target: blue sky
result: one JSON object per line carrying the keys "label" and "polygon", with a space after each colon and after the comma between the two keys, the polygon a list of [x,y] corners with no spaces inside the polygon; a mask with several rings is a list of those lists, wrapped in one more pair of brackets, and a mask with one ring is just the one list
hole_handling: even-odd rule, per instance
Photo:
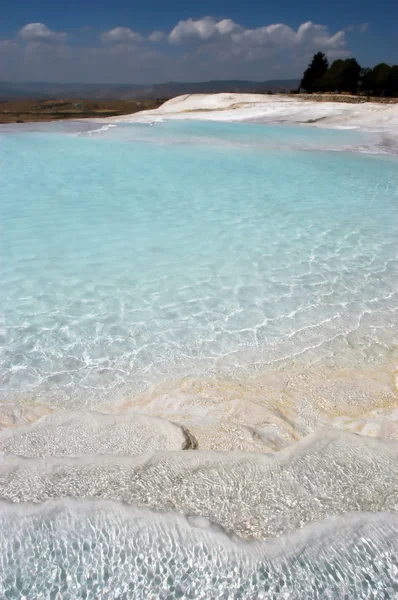
{"label": "blue sky", "polygon": [[331,59],[354,55],[362,65],[372,65],[382,61],[398,64],[398,1],[382,0],[376,4],[368,0],[335,0],[329,3],[310,0],[267,3],[256,0],[238,0],[196,3],[177,0],[168,3],[155,0],[140,3],[140,8],[125,0],[69,0],[66,4],[47,0],[22,0],[16,1],[3,0],[0,27],[0,79],[15,80],[70,81],[114,83],[147,83],[173,80],[242,79],[258,80],[299,77],[314,51],[324,50]]}

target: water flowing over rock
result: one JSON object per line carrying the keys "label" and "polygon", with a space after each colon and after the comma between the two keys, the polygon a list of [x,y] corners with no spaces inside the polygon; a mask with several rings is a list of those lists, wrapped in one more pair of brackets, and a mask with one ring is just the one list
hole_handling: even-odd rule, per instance
{"label": "water flowing over rock", "polygon": [[[187,96],[164,104],[160,110],[84,132],[75,124],[1,131],[1,245],[10,250],[0,266],[0,597],[18,600],[189,600],[256,600],[391,600],[398,597],[398,440],[397,201],[398,106],[350,105],[231,94],[219,96]],[[307,126],[206,123],[202,119],[308,122]],[[158,123],[153,128],[134,122],[135,118]]]}
{"label": "water flowing over rock", "polygon": [[393,598],[397,595],[398,516],[383,514],[352,516],[329,520],[321,525],[311,526],[289,538],[265,543],[247,544],[235,542],[203,521],[187,520],[177,516],[164,516],[123,506],[118,503],[61,501],[38,507],[25,508],[3,505],[0,512],[0,594],[7,598],[81,598],[111,600],[131,598],[169,600],[180,598],[248,599],[287,598],[293,600],[351,598]]}
{"label": "water flowing over rock", "polygon": [[354,434],[331,429],[319,431],[287,449],[273,455],[234,452],[226,453],[195,451],[149,453],[132,457],[101,457],[25,459],[4,455],[0,468],[0,497],[15,502],[44,502],[53,498],[70,496],[80,498],[92,497],[116,500],[162,512],[173,512],[207,518],[230,532],[246,538],[264,539],[297,530],[305,524],[347,512],[382,511],[398,511],[398,444],[389,444]]}

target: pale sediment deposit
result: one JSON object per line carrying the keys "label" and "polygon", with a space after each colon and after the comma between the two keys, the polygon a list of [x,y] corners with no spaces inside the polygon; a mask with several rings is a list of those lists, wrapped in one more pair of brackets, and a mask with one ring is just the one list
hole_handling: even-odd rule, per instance
{"label": "pale sediment deposit", "polygon": [[137,410],[153,416],[169,419],[186,427],[196,438],[199,449],[224,451],[231,450],[274,452],[290,445],[321,427],[333,427],[387,440],[398,440],[398,394],[396,386],[394,365],[370,368],[335,368],[326,365],[303,369],[287,364],[279,370],[266,371],[256,377],[238,380],[202,377],[191,377],[169,381],[156,385],[116,406],[108,406],[103,409],[112,411]]}
{"label": "pale sediment deposit", "polygon": [[223,94],[190,94],[177,97],[166,102],[158,109],[138,113],[109,119],[109,121],[125,123],[131,122],[154,123],[167,119],[184,119],[230,121],[241,121],[303,123],[319,126],[356,128],[387,131],[391,133],[398,132],[398,103],[359,102],[355,104],[341,101],[319,102],[294,96],[276,95],[221,93]]}
{"label": "pale sediment deposit", "polygon": [[[119,403],[98,406],[96,412],[57,410],[41,405],[28,404],[15,408],[12,421],[3,419],[4,430],[0,435],[0,452],[27,457],[99,455],[134,455],[149,451],[170,451],[187,449],[273,453],[293,445],[298,441],[324,427],[343,430],[387,441],[398,441],[398,395],[395,363],[373,367],[339,368],[325,364],[305,368],[294,363],[286,363],[277,370],[271,370],[238,379],[215,377],[189,377],[161,382]],[[1,413],[9,414],[10,406],[4,403],[0,408]]]}

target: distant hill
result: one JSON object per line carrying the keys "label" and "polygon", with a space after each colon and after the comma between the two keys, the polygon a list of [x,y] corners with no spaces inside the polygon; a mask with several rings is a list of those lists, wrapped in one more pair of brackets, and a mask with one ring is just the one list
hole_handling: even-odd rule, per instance
{"label": "distant hill", "polygon": [[39,99],[60,98],[121,99],[125,100],[136,99],[168,98],[190,93],[219,93],[223,92],[248,93],[262,93],[288,91],[298,88],[299,80],[291,79],[287,80],[270,80],[262,82],[235,80],[218,80],[202,82],[171,82],[151,85],[139,84],[122,84],[118,85],[104,84],[60,83],[42,82],[18,82],[0,81],[0,100],[31,98]]}

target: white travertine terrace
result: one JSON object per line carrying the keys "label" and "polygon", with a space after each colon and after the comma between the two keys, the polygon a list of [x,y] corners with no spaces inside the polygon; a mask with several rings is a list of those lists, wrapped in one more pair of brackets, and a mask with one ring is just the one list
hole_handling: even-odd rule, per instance
{"label": "white travertine terrace", "polygon": [[[42,503],[55,498],[65,497],[84,498],[93,497],[118,501],[164,513],[176,513],[205,518],[242,538],[253,539],[265,539],[293,532],[312,522],[321,521],[328,516],[354,512],[398,512],[398,443],[389,443],[363,436],[331,429],[322,429],[291,446],[273,455],[254,452],[219,452],[194,450],[166,452],[148,452],[132,456],[103,456],[55,457],[42,454],[42,458],[24,458],[10,454],[3,454],[0,463],[0,498],[13,502],[27,502]],[[70,437],[73,444],[73,431]]]}
{"label": "white travertine terrace", "polygon": [[293,96],[249,94],[221,93],[223,94],[190,94],[177,97],[166,102],[158,109],[120,117],[113,117],[108,121],[119,122],[140,122],[144,123],[160,121],[166,119],[184,119],[230,121],[241,121],[307,123],[320,126],[382,130],[398,133],[398,104],[375,103],[371,102],[355,103],[337,102],[321,102],[300,99]]}

